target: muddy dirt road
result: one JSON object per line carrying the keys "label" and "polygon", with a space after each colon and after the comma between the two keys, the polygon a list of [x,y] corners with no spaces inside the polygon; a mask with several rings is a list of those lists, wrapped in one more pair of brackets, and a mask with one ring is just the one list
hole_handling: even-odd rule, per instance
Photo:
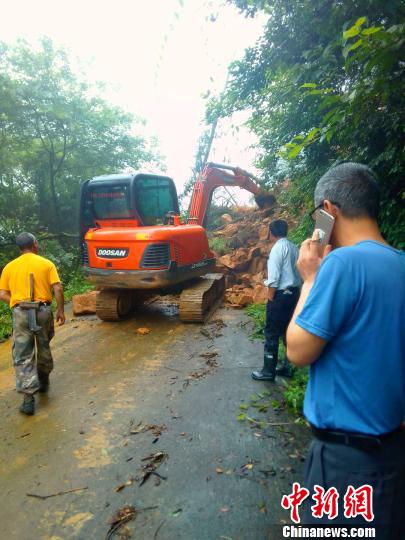
{"label": "muddy dirt road", "polygon": [[[14,378],[10,360],[10,342],[0,345],[0,471],[1,477],[0,538],[24,540],[41,539],[105,539],[109,529],[108,518],[128,503],[138,510],[135,518],[112,537],[152,540],[253,539],[273,538],[272,524],[288,522],[288,515],[280,506],[281,495],[290,491],[291,482],[302,478],[302,459],[308,439],[306,427],[294,424],[294,418],[284,411],[259,412],[259,408],[244,409],[243,403],[249,404],[252,394],[268,390],[271,395],[253,398],[262,403],[280,399],[279,384],[253,382],[250,377],[251,368],[261,365],[262,345],[249,341],[247,317],[239,311],[222,309],[213,318],[223,321],[202,326],[180,324],[172,308],[156,303],[135,318],[119,324],[102,323],[94,317],[69,321],[58,330],[53,345],[55,364],[49,395],[39,397],[36,417],[27,418],[16,412],[21,398],[14,392]],[[240,413],[280,425],[253,426],[249,421],[237,422]],[[148,327],[151,331],[146,335],[137,334],[138,327]],[[157,461],[148,468],[153,459],[141,460],[155,453]],[[147,471],[153,473],[140,485]],[[41,499],[30,495],[54,496]]]}

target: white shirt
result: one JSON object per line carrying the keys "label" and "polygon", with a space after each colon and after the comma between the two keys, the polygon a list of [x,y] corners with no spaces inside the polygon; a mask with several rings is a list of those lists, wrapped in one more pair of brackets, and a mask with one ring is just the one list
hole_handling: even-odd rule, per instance
{"label": "white shirt", "polygon": [[301,287],[301,279],[296,266],[299,253],[298,248],[286,238],[284,237],[277,240],[270,252],[267,265],[267,280],[263,282],[266,286],[278,289],[283,290],[289,287]]}

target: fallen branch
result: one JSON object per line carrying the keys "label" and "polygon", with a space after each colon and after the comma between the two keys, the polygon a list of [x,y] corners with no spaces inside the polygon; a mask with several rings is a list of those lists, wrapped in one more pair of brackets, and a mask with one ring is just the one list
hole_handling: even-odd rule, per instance
{"label": "fallen branch", "polygon": [[268,426],[279,426],[288,425],[292,425],[296,422],[266,422],[259,420],[257,420],[253,418],[246,415],[245,416],[246,420],[261,427]]}
{"label": "fallen branch", "polygon": [[[39,234],[37,238],[38,242],[40,242],[44,240],[48,240],[61,238],[66,239],[73,239],[77,240],[80,236],[77,234],[61,232],[59,233],[50,233],[43,235]],[[6,239],[6,241],[0,243],[0,247],[5,247],[16,246],[14,237],[13,239],[9,238],[11,239]]]}
{"label": "fallen branch", "polygon": [[163,520],[158,527],[154,534],[154,540],[156,540],[157,536],[159,532],[166,520]]}
{"label": "fallen branch", "polygon": [[166,369],[180,373],[182,373],[184,371],[186,370],[181,371],[183,370],[179,370],[168,366],[162,366]]}
{"label": "fallen branch", "polygon": [[161,475],[157,472],[155,471],[153,471],[149,474],[154,475],[159,478],[163,480],[167,480],[167,477]]}
{"label": "fallen branch", "polygon": [[86,490],[88,489],[87,485],[86,487],[77,488],[65,491],[62,491],[55,493],[47,495],[42,495],[30,493],[26,493],[26,496],[36,498],[42,499],[43,500],[61,495],[62,495],[79,491]]}
{"label": "fallen branch", "polygon": [[266,425],[271,426],[277,426],[288,425],[292,425],[295,423],[293,422],[269,422],[271,423],[266,423]]}

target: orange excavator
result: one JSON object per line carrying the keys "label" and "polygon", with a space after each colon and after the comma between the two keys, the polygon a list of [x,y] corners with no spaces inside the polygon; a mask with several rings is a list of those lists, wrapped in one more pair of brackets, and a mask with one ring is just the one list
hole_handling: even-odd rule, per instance
{"label": "orange excavator", "polygon": [[238,186],[254,194],[260,208],[275,202],[274,197],[261,191],[253,175],[236,167],[208,163],[195,182],[186,224],[181,221],[175,184],[170,177],[143,173],[111,175],[95,177],[83,184],[81,194],[80,223],[81,249],[84,271],[87,279],[100,289],[97,299],[96,313],[99,318],[106,321],[117,321],[128,316],[134,306],[144,301],[148,294],[166,294],[181,289],[179,314],[182,321],[195,322],[203,321],[222,299],[225,288],[224,275],[209,273],[215,266],[214,253],[210,250],[205,228],[208,210],[214,190],[221,186]]}

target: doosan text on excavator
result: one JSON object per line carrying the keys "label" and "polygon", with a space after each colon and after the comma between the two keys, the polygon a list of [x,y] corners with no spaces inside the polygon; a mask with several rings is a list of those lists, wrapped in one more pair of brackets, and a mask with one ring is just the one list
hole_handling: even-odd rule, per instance
{"label": "doosan text on excavator", "polygon": [[104,321],[117,321],[128,316],[133,307],[144,301],[148,294],[165,294],[175,290],[181,290],[179,315],[181,320],[187,322],[202,322],[223,297],[225,286],[223,274],[208,273],[215,268],[215,257],[209,246],[205,228],[208,210],[214,190],[221,186],[238,186],[254,194],[257,204],[261,207],[273,204],[275,200],[273,196],[263,192],[256,182],[253,175],[236,167],[207,163],[195,182],[186,224],[181,222],[177,194],[173,180],[166,176],[142,173],[108,175],[93,178],[83,184],[81,194],[80,221],[80,236],[83,265],[87,279],[101,289],[97,297],[96,315]]}

